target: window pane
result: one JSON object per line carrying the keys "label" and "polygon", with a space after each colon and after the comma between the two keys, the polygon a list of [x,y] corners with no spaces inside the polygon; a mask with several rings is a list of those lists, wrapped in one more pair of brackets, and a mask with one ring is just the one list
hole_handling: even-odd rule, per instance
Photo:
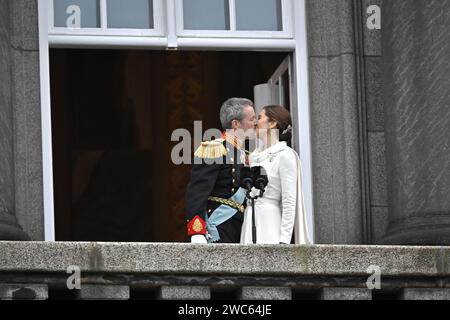
{"label": "window pane", "polygon": [[89,28],[96,28],[100,27],[100,19],[99,0],[54,0],[54,23],[55,27]]}
{"label": "window pane", "polygon": [[246,30],[255,31],[259,30],[264,31],[283,31],[282,22],[282,11],[281,0],[236,0],[236,16],[237,30]]}
{"label": "window pane", "polygon": [[184,0],[183,2],[184,28],[190,30],[230,30],[229,21],[229,4],[228,0]]}
{"label": "window pane", "polygon": [[126,28],[149,29],[153,29],[153,0],[107,0],[107,23],[109,28]]}

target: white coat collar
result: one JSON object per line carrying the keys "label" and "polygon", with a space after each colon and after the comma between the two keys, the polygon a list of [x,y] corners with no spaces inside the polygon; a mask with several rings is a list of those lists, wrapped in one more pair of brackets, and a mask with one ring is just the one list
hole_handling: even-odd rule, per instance
{"label": "white coat collar", "polygon": [[286,142],[284,141],[280,141],[282,142],[277,142],[277,143],[261,151],[261,153],[267,153],[272,154],[277,153],[284,150],[288,147]]}
{"label": "white coat collar", "polygon": [[262,162],[268,158],[270,158],[271,162],[275,156],[280,152],[288,148],[287,143],[284,141],[281,142],[278,142],[268,148],[261,150],[256,151],[252,154],[251,155],[251,162],[258,163]]}

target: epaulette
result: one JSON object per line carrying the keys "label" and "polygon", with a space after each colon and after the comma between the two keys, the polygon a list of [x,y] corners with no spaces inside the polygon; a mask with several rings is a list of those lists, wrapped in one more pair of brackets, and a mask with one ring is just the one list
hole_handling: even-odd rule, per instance
{"label": "epaulette", "polygon": [[210,141],[202,142],[198,149],[195,151],[194,155],[197,157],[207,159],[216,159],[227,155],[227,151],[224,145],[223,144],[224,140],[222,139],[218,139]]}

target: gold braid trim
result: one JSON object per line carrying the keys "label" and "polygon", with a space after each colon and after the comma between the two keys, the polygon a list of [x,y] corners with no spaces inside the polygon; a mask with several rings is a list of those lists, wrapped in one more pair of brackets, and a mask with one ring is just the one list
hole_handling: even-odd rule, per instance
{"label": "gold braid trim", "polygon": [[208,200],[222,204],[227,205],[233,208],[238,210],[240,213],[244,213],[244,209],[245,210],[243,205],[236,202],[232,200],[226,199],[211,196],[207,198],[209,199]]}

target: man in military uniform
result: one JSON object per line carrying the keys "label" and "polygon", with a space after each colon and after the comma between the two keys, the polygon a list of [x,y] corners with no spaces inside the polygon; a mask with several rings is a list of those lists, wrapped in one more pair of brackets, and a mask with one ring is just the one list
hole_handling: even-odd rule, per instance
{"label": "man in military uniform", "polygon": [[238,178],[240,169],[244,164],[246,153],[244,144],[245,138],[251,138],[257,123],[253,102],[243,98],[232,98],[224,102],[220,111],[220,118],[223,129],[227,131],[218,139],[202,143],[195,153],[196,157],[200,158],[200,164],[194,164],[191,171],[191,175],[186,194],[186,212],[188,234],[192,243],[239,243],[245,205],[245,190],[240,187],[240,182]]}

